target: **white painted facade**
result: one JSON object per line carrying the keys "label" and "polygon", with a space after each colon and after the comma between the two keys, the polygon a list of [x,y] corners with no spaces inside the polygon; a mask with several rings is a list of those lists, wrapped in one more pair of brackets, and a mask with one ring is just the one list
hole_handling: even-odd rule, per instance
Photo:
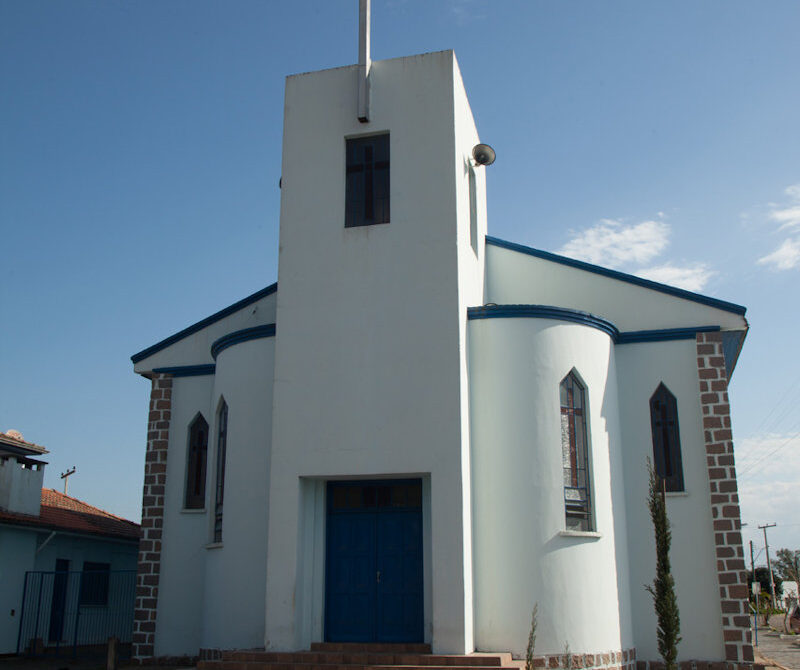
{"label": "white painted facade", "polygon": [[[674,529],[673,563],[684,627],[680,658],[725,659],[693,333],[713,327],[731,335],[731,370],[747,328],[743,308],[487,239],[485,170],[469,158],[479,139],[452,51],[370,63],[369,123],[358,121],[358,66],[291,76],[286,84],[278,288],[263,291],[134,356],[137,374],[173,373],[155,656],[194,654],[201,648],[305,649],[325,637],[327,481],[419,478],[422,482],[424,638],[436,652],[509,651],[524,657],[532,605],[539,603],[538,653],[599,653],[636,647],[638,658],[657,659],[653,607],[642,585],[653,580],[655,557],[646,503],[646,459],[653,454],[648,400],[662,381],[678,399],[685,492],[668,497]],[[566,532],[563,491],[559,383],[573,369],[587,389],[593,528],[591,532]],[[390,137],[391,223],[345,229],[346,139],[385,133]],[[210,425],[204,509],[184,510],[189,425],[200,412]],[[217,414],[223,398],[229,407],[222,543],[213,542]],[[626,341],[622,333],[653,331],[644,341]]]}

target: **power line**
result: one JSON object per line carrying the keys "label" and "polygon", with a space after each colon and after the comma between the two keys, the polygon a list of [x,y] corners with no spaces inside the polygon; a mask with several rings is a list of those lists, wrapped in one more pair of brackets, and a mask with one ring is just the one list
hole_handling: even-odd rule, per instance
{"label": "power line", "polygon": [[757,460],[746,465],[746,466],[737,476],[737,480],[741,481],[745,476],[749,472],[757,465],[767,458],[778,452],[800,436],[800,431],[799,431],[787,439],[787,440],[777,447]]}

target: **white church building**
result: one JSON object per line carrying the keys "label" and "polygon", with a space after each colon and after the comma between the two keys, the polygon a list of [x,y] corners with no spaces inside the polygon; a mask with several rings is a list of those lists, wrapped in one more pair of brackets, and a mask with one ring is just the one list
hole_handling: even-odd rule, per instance
{"label": "white church building", "polygon": [[753,662],[727,387],[748,328],[744,307],[487,236],[485,173],[490,152],[480,142],[453,51],[370,62],[367,33],[362,29],[361,64],[286,78],[278,282],[132,356],[135,372],[153,381],[149,414],[134,645],[138,658],[187,655],[218,659],[221,650],[256,649],[276,652],[347,648],[421,650],[444,655],[507,651],[524,659],[533,605],[538,602],[536,664],[558,668],[568,644],[572,667],[632,668],[659,661],[652,599],[644,588],[656,572],[653,532],[646,504],[649,458],[666,481],[668,513],[673,525],[672,561],[682,625],[679,659],[748,666]]}

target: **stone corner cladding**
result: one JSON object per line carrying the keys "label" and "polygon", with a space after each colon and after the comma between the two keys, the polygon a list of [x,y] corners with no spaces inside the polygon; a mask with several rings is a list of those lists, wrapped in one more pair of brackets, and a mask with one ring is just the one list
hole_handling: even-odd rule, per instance
{"label": "stone corner cladding", "polygon": [[754,659],[751,641],[746,567],[742,543],[739,501],[735,467],[727,378],[721,332],[697,333],[696,340],[698,377],[708,475],[722,619],[722,626],[726,663],[713,665],[702,670],[730,670],[729,666],[738,665],[750,667]]}
{"label": "stone corner cladding", "polygon": [[142,506],[141,538],[139,546],[133,637],[133,658],[140,661],[154,658],[154,647],[159,584],[161,549],[169,431],[171,415],[172,377],[166,374],[153,374],[149,408]]}

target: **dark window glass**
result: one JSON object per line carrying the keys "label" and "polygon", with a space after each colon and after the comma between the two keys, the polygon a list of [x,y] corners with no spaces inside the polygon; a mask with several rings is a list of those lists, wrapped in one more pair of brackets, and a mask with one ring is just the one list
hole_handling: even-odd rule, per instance
{"label": "dark window glass", "polygon": [[98,607],[107,606],[108,602],[110,564],[106,563],[87,562],[83,562],[83,571],[81,576],[80,589],[80,598],[79,602],[81,606],[94,606]]}
{"label": "dark window glass", "polygon": [[684,491],[677,407],[676,399],[662,382],[650,399],[650,405],[654,466],[657,474],[664,482],[666,491]]}
{"label": "dark window glass", "polygon": [[568,530],[592,531],[591,508],[591,495],[589,481],[589,469],[584,389],[574,372],[570,372],[560,385],[562,462],[566,525]]}
{"label": "dark window glass", "polygon": [[218,414],[217,466],[216,475],[215,513],[214,530],[214,542],[222,542],[222,536],[223,507],[227,435],[228,411],[227,404],[223,401]]}
{"label": "dark window glass", "polygon": [[345,227],[354,227],[385,223],[389,223],[390,217],[389,195],[390,191],[389,158],[389,134],[363,138],[351,139],[346,140],[346,204]]}
{"label": "dark window glass", "polygon": [[360,510],[372,508],[418,508],[422,505],[421,481],[394,481],[361,483],[341,482],[329,482],[328,487],[330,509],[339,512]]}
{"label": "dark window glass", "polygon": [[206,466],[207,459],[208,425],[202,415],[198,415],[189,428],[189,436],[187,472],[185,502],[185,509],[202,509],[205,504]]}

